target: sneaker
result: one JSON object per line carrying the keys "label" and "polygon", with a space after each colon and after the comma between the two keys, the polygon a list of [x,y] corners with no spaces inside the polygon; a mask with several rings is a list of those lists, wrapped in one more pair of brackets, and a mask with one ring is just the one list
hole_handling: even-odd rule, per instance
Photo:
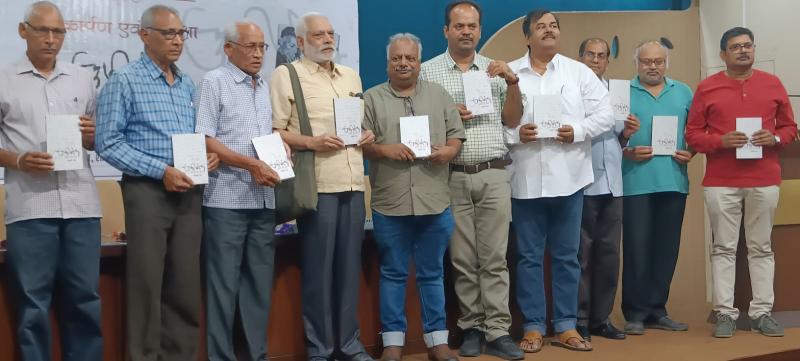
{"label": "sneaker", "polygon": [[524,354],[522,351],[509,335],[505,335],[487,343],[485,350],[485,354],[496,356],[506,360],[520,360],[524,359]]}
{"label": "sneaker", "polygon": [[643,322],[637,321],[630,321],[625,324],[624,329],[625,333],[628,335],[643,335],[644,333],[644,327]]}
{"label": "sneaker", "polygon": [[484,339],[484,333],[476,328],[470,328],[465,330],[463,334],[463,340],[462,344],[459,349],[459,355],[466,357],[475,357],[480,356],[482,351]]}
{"label": "sneaker", "polygon": [[689,326],[685,323],[678,322],[671,319],[667,316],[663,316],[655,322],[644,324],[645,328],[652,329],[657,329],[671,331],[687,331]]}
{"label": "sneaker", "polygon": [[773,337],[780,337],[784,336],[784,331],[783,327],[778,324],[777,321],[768,314],[764,314],[756,319],[751,319],[751,327],[753,331],[761,333],[763,335]]}
{"label": "sneaker", "polygon": [[713,336],[717,338],[729,338],[733,336],[737,328],[736,322],[730,315],[722,314],[716,314],[716,323],[713,330]]}

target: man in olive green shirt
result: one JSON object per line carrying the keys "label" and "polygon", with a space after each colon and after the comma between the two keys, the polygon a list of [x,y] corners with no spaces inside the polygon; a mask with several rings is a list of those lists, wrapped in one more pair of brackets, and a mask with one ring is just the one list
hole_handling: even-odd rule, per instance
{"label": "man in olive green shirt", "polygon": [[[421,302],[425,345],[432,360],[450,360],[455,359],[448,346],[443,278],[443,260],[454,226],[454,221],[450,209],[448,164],[457,154],[465,137],[465,131],[455,104],[444,88],[434,83],[418,80],[420,66],[421,44],[416,36],[407,33],[391,36],[387,50],[389,82],[371,88],[365,94],[365,109],[364,128],[375,133],[376,143],[364,146],[364,154],[370,160],[369,164],[374,231],[380,254],[380,309],[384,350],[382,360],[400,360],[407,327],[405,315],[405,295],[409,258],[413,258]],[[422,158],[401,142],[401,117],[426,116],[430,133],[431,155]]]}

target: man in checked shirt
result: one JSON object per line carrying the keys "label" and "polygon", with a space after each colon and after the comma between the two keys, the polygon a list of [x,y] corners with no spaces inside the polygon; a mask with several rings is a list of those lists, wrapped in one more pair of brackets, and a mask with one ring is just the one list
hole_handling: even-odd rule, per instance
{"label": "man in checked shirt", "polygon": [[[511,317],[508,305],[509,277],[506,259],[509,224],[511,215],[509,173],[504,169],[510,162],[503,132],[503,123],[514,127],[522,116],[522,102],[517,77],[504,62],[488,59],[475,52],[481,33],[481,9],[473,1],[456,1],[446,6],[444,33],[449,45],[446,52],[422,64],[420,78],[442,85],[457,103],[466,131],[466,140],[461,151],[451,162],[451,207],[456,226],[450,245],[450,254],[455,273],[455,287],[461,311],[458,325],[464,332],[464,341],[460,349],[461,356],[480,356],[483,343],[488,341],[485,352],[507,359],[522,359],[523,354],[510,337],[508,331],[511,324]],[[465,71],[484,71],[490,75],[494,109],[492,113],[476,116],[466,109],[462,75]]]}
{"label": "man in checked shirt", "polygon": [[[139,35],[144,44],[144,51],[140,58],[115,72],[102,89],[98,99],[96,149],[102,158],[124,173],[121,184],[128,241],[126,252],[126,291],[128,360],[195,360],[199,336],[199,317],[201,301],[200,260],[202,187],[195,187],[188,176],[171,165],[173,161],[171,135],[195,132],[195,110],[192,103],[195,87],[191,79],[175,65],[182,52],[187,33],[177,11],[170,7],[155,4],[142,13]],[[215,153],[209,151],[208,168],[212,172],[220,161]]]}
{"label": "man in checked shirt", "polygon": [[277,173],[264,162],[258,159],[252,142],[253,138],[272,133],[271,110],[268,85],[260,73],[267,48],[262,30],[254,23],[238,22],[225,28],[224,51],[229,61],[205,75],[196,94],[197,117],[196,132],[207,135],[206,142],[209,151],[219,154],[221,165],[217,171],[210,174],[203,201],[204,247],[204,264],[206,272],[206,306],[208,356],[210,360],[234,360],[233,333],[234,318],[238,304],[248,360],[263,360],[267,357],[266,335],[273,276],[275,246],[274,241],[275,209],[274,186],[280,181]]}

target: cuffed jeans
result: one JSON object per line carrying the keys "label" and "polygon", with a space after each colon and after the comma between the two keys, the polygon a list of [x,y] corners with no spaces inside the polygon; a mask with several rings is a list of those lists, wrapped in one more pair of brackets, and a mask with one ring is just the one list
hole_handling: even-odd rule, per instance
{"label": "cuffed jeans", "polygon": [[66,361],[100,361],[103,356],[103,344],[101,328],[101,304],[98,292],[100,251],[100,218],[55,219],[50,218],[18,221],[7,225],[7,258],[14,299],[18,315],[17,335],[22,361],[43,361],[51,359],[51,333],[49,313],[53,292],[57,292],[55,307],[58,315],[61,339],[62,359]]}
{"label": "cuffed jeans", "polygon": [[713,235],[712,252],[711,257],[713,289],[713,307],[715,312],[728,315],[735,319],[739,317],[739,310],[734,307],[734,291],[736,271],[735,267],[737,246],[739,241],[741,220],[744,219],[748,264],[753,296],[747,315],[752,319],[771,313],[774,301],[773,287],[775,264],[771,238],[771,233],[774,222],[774,214],[778,203],[779,193],[779,186],[749,188],[706,187],[704,193]]}
{"label": "cuffed jeans", "polygon": [[237,361],[234,351],[233,338],[234,317],[238,306],[248,356],[247,360],[258,361],[264,360],[267,356],[266,337],[273,278],[275,246],[274,238],[275,214],[274,209],[230,209],[203,207],[204,241],[203,245],[206,276],[206,300],[208,358],[212,361]]}
{"label": "cuffed jeans", "polygon": [[576,328],[578,292],[581,269],[578,260],[583,199],[583,190],[568,196],[528,199],[512,199],[512,222],[516,235],[518,255],[517,276],[517,300],[524,318],[523,323],[524,332],[538,331],[542,334],[546,334],[546,302],[544,289],[543,262],[545,247],[550,251],[552,275],[553,323],[555,332],[560,333]]}
{"label": "cuffed jeans", "polygon": [[439,214],[419,216],[387,216],[373,210],[374,233],[380,254],[380,314],[383,337],[383,346],[403,346],[407,327],[405,312],[405,299],[409,260],[413,258],[420,301],[425,345],[429,347],[447,343],[448,333],[446,323],[444,283],[444,255],[454,228],[454,221],[449,208]]}

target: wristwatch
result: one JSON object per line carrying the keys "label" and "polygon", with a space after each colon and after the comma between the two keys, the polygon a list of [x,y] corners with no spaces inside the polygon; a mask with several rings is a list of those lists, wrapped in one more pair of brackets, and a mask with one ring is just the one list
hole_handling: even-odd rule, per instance
{"label": "wristwatch", "polygon": [[775,134],[774,137],[775,144],[780,144],[781,139],[780,138],[779,136]]}

